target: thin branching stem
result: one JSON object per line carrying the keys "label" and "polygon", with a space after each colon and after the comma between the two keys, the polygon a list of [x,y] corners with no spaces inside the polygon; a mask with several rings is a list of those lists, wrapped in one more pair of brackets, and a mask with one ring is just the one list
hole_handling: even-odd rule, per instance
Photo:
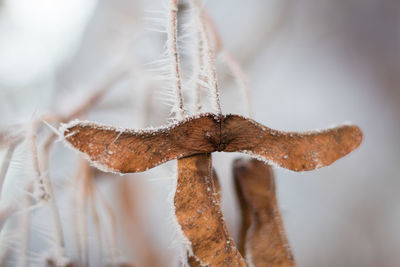
{"label": "thin branching stem", "polygon": [[171,70],[175,84],[176,99],[175,106],[176,111],[176,115],[182,118],[184,117],[183,100],[182,87],[180,65],[177,38],[178,33],[177,24],[178,0],[170,0],[168,8],[168,15],[167,38],[167,50],[170,63],[172,69]]}
{"label": "thin branching stem", "polygon": [[[48,172],[50,150],[57,136],[55,132],[51,133],[44,142],[41,153],[42,157],[42,162],[39,161],[39,156],[37,142],[37,132],[42,120],[54,122],[66,122],[85,113],[103,97],[108,90],[128,73],[125,68],[114,73],[97,89],[90,95],[78,106],[69,113],[65,115],[60,115],[48,114],[39,119],[32,122],[31,128],[27,138],[28,138],[32,155],[35,178],[39,187],[40,199],[48,201],[55,227],[55,235],[56,243],[58,246],[56,250],[57,256],[61,258],[64,257],[65,247],[60,215],[57,207],[52,184]],[[40,165],[41,162],[43,166]]]}

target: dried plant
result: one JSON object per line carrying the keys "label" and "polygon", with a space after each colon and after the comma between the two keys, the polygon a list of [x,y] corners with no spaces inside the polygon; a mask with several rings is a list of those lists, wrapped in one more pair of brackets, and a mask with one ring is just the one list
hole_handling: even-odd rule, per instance
{"label": "dried plant", "polygon": [[259,266],[291,266],[295,265],[293,256],[289,246],[282,222],[276,197],[275,184],[275,180],[273,176],[272,169],[269,165],[255,159],[250,160],[238,159],[234,163],[234,175],[237,193],[240,201],[240,205],[242,213],[242,224],[239,244],[239,248],[242,254],[250,265]]}
{"label": "dried plant", "polygon": [[[361,142],[362,136],[360,129],[356,126],[347,125],[327,130],[302,133],[286,133],[270,129],[250,119],[235,115],[222,115],[214,61],[214,53],[211,49],[206,26],[206,21],[197,1],[193,1],[198,19],[198,30],[204,54],[205,82],[210,89],[211,100],[216,114],[206,113],[188,117],[164,127],[156,129],[134,130],[116,128],[92,122],[74,121],[63,126],[61,131],[67,143],[87,156],[94,165],[104,171],[120,173],[141,172],[173,159],[178,159],[178,171],[177,186],[174,199],[176,217],[187,242],[187,253],[201,265],[214,266],[245,266],[244,261],[228,231],[221,211],[212,173],[211,153],[217,151],[246,153],[265,162],[295,171],[308,171],[329,165],[357,148]],[[180,118],[184,117],[179,58],[177,50],[177,0],[172,0],[169,5],[170,23],[168,38],[168,53],[170,57],[177,99],[172,111]],[[294,265],[293,261],[289,255],[285,260],[275,259],[275,255],[266,248],[266,255],[260,255],[260,249],[249,240],[254,254],[254,265],[267,264],[279,264]],[[262,194],[257,201],[273,206],[271,213],[276,213],[277,205],[273,190],[268,184],[263,187],[266,193],[272,190],[272,195],[264,199]],[[269,227],[277,223],[279,214],[264,222]],[[265,235],[268,236],[284,230],[279,223],[274,227],[281,228]],[[247,198],[251,188],[246,184],[242,192]],[[260,174],[270,179],[267,168]],[[254,207],[258,204],[248,200],[247,205]],[[240,177],[239,184],[244,183]],[[261,175],[256,173],[249,176]],[[272,240],[277,236],[270,236]],[[287,244],[281,244],[282,248]]]}
{"label": "dried plant", "polygon": [[[85,159],[80,158],[75,179],[74,203],[80,210],[75,219],[74,237],[78,255],[72,260],[67,257],[61,220],[48,170],[50,148],[58,136],[70,147],[80,152],[96,167],[102,171],[120,174],[142,172],[171,160],[177,160],[176,186],[173,197],[174,220],[183,250],[182,262],[191,266],[282,266],[294,266],[295,262],[280,217],[271,165],[297,172],[314,170],[329,165],[357,148],[362,140],[361,130],[355,125],[345,125],[325,130],[300,133],[273,130],[249,118],[234,114],[223,115],[222,110],[215,61],[217,54],[221,54],[244,92],[249,116],[252,116],[250,96],[246,77],[240,65],[225,47],[211,18],[197,0],[187,1],[193,12],[194,35],[196,42],[193,59],[192,78],[196,81],[191,91],[193,103],[184,102],[184,84],[178,44],[178,0],[169,0],[167,8],[167,70],[168,80],[172,88],[173,102],[171,110],[173,121],[164,127],[135,130],[114,127],[94,122],[78,120],[105,95],[110,88],[128,73],[124,66],[114,73],[78,107],[67,114],[49,114],[33,120],[25,137],[29,141],[36,182],[26,187],[28,192],[34,191],[34,202],[50,208],[55,229],[52,234],[55,241],[54,250],[44,261],[47,266],[89,266],[87,231],[89,226],[87,215],[90,207],[101,251],[108,251],[108,263],[114,266],[134,266],[130,263],[122,264],[117,249],[117,219],[112,206],[95,186],[94,171]],[[241,152],[255,159],[250,160],[242,159],[235,161],[233,168],[242,215],[242,226],[240,239],[237,247],[228,229],[220,206],[221,192],[217,175],[212,165],[212,152]],[[8,148],[6,158],[0,172],[0,185],[4,179],[15,147],[24,139],[22,130],[20,134],[0,133],[0,145],[6,144]],[[29,247],[29,222],[31,198],[27,198],[25,206],[25,219],[22,223],[26,234],[21,246],[23,250],[19,263],[26,266]],[[39,150],[36,139],[43,120],[52,130]],[[202,90],[207,90],[214,113],[202,112]],[[150,266],[163,264],[149,250],[143,261]],[[123,183],[120,187],[121,202],[131,202],[129,189]],[[126,203],[126,219],[133,220],[138,217]],[[102,221],[98,208],[99,202],[109,222]],[[62,124],[58,131],[49,124]],[[106,223],[112,228],[108,233],[104,231]],[[2,261],[8,255],[3,252]],[[5,209],[8,215],[10,209]],[[140,222],[135,227],[140,228]]]}

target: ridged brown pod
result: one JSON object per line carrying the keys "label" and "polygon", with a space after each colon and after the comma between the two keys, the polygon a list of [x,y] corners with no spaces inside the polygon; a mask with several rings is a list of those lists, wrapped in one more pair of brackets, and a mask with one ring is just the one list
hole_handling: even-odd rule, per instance
{"label": "ridged brown pod", "polygon": [[191,266],[246,266],[244,260],[237,249],[235,243],[231,237],[225,222],[220,206],[220,196],[213,176],[211,158],[211,154],[200,154],[184,158],[178,160],[178,179],[176,191],[174,199],[175,213],[183,232],[191,244],[191,248],[193,253],[193,257],[189,257],[189,262]]}
{"label": "ridged brown pod", "polygon": [[273,175],[272,168],[268,165],[255,159],[237,159],[233,166],[236,189],[240,204],[242,216],[242,222],[239,245],[240,250],[245,257],[247,262],[257,267],[284,267],[295,266],[294,258],[291,252],[280,215],[275,189],[275,181]]}

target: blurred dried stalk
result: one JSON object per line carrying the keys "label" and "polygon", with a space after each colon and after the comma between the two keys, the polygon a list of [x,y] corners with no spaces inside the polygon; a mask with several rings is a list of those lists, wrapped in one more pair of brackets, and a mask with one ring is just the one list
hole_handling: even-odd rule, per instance
{"label": "blurred dried stalk", "polygon": [[[62,229],[60,216],[56,204],[53,189],[49,175],[49,156],[51,147],[55,140],[58,134],[56,131],[51,132],[44,142],[40,149],[38,150],[37,137],[42,121],[56,123],[64,122],[76,117],[80,116],[98,102],[102,97],[114,84],[122,79],[127,73],[126,69],[121,69],[113,74],[104,82],[100,88],[92,90],[93,94],[89,95],[79,106],[68,114],[62,115],[56,113],[52,114],[50,113],[33,120],[29,126],[29,130],[25,133],[18,127],[13,127],[8,131],[0,131],[0,147],[8,147],[6,155],[3,160],[0,172],[0,185],[2,185],[7,173],[9,165],[16,147],[25,139],[29,140],[36,183],[35,184],[39,190],[38,200],[49,204],[53,218],[53,223],[55,230],[53,236],[55,240],[55,258],[49,258],[45,260],[50,267],[55,261],[59,266],[61,259],[65,259],[65,254],[64,235]],[[30,207],[33,203],[30,196],[25,196],[30,201],[25,205],[17,209],[25,210],[24,221],[25,237],[22,242],[25,249],[21,248],[21,257],[18,258],[22,267],[28,263],[27,254],[29,250],[29,221]],[[12,206],[4,208],[6,217],[15,212],[17,207]],[[32,192],[31,188],[28,192]],[[69,266],[68,262],[65,266]]]}
{"label": "blurred dried stalk", "polygon": [[141,202],[142,190],[144,189],[142,184],[134,179],[138,177],[124,177],[117,182],[116,190],[118,207],[120,207],[122,216],[119,221],[122,225],[123,231],[126,235],[133,238],[128,238],[128,247],[133,249],[136,251],[131,251],[131,255],[137,255],[136,263],[140,266],[163,266],[162,260],[155,250],[154,245],[146,232],[146,222],[143,221],[143,217],[140,210],[139,210],[142,204]]}

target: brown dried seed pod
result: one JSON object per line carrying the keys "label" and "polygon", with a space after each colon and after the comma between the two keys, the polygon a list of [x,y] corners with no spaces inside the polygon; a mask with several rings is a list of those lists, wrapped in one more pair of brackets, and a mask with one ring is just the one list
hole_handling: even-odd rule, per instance
{"label": "brown dried seed pod", "polygon": [[362,133],[357,126],[342,126],[322,131],[299,133],[285,133],[268,128],[252,120],[236,115],[226,115],[202,114],[198,116],[188,118],[168,127],[151,130],[134,131],[130,130],[119,130],[113,127],[84,122],[73,123],[65,128],[64,135],[67,141],[74,147],[87,154],[92,161],[99,164],[99,168],[125,173],[130,172],[140,172],[156,166],[167,161],[201,153],[209,153],[217,151],[232,152],[242,152],[293,171],[307,171],[329,165],[338,159],[346,155],[359,146],[362,140]]}
{"label": "brown dried seed pod", "polygon": [[275,183],[271,167],[255,159],[248,160],[242,159],[237,159],[233,164],[235,182],[243,217],[240,243],[241,247],[246,253],[246,261],[258,267],[265,266],[295,266],[295,262],[289,246],[280,215],[275,190]]}
{"label": "brown dried seed pod", "polygon": [[184,158],[178,160],[178,183],[174,200],[176,217],[185,235],[191,243],[191,245],[194,256],[188,259],[192,267],[200,262],[202,266],[245,266],[245,262],[237,249],[225,223],[219,203],[219,197],[212,176],[211,154],[201,154]]}
{"label": "brown dried seed pod", "polygon": [[228,115],[224,120],[221,134],[222,140],[226,140],[224,152],[242,152],[277,165],[283,168],[295,171],[307,171],[330,165],[338,159],[346,155],[358,147],[362,140],[362,131],[356,126],[346,125],[321,131],[313,131],[301,133],[286,133],[268,128],[252,120],[235,115]]}
{"label": "brown dried seed pod", "polygon": [[74,147],[80,151],[86,153],[92,161],[98,164],[101,169],[110,170],[124,173],[131,172],[141,172],[170,160],[201,153],[208,153],[213,151],[213,147],[205,138],[209,131],[217,131],[217,126],[211,114],[204,114],[195,118],[187,119],[169,127],[166,127],[153,130],[141,130],[137,131],[129,130],[119,130],[113,127],[91,123],[79,122],[71,124],[64,132],[66,140]]}
{"label": "brown dried seed pod", "polygon": [[[215,195],[218,202],[219,204],[221,201],[221,188],[218,176],[214,168],[213,167],[212,174],[212,183],[214,184],[215,190]],[[190,267],[196,267],[201,266],[201,264],[198,259],[197,260],[195,256],[192,256],[188,255],[188,262]]]}

